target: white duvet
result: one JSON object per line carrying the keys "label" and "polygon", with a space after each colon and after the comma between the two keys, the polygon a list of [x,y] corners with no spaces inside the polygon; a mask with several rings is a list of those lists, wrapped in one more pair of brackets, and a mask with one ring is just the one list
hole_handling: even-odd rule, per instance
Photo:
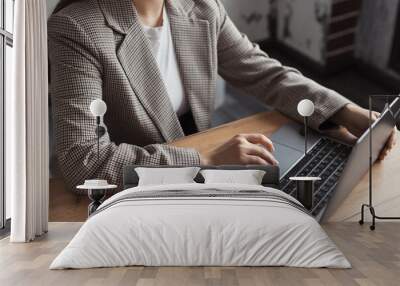
{"label": "white duvet", "polygon": [[[279,266],[349,268],[350,264],[316,221],[300,209],[279,199],[274,199],[275,195],[297,204],[296,200],[275,189],[257,186],[218,184],[185,184],[182,185],[152,186],[131,188],[115,195],[103,203],[96,214],[89,218],[69,244],[53,262],[49,268],[54,269],[132,266],[136,265],[153,266]],[[209,190],[221,192],[258,191],[266,192],[273,199],[228,196],[224,197],[200,197],[180,196],[158,198],[122,199],[152,191],[161,193],[174,190],[205,193]]]}

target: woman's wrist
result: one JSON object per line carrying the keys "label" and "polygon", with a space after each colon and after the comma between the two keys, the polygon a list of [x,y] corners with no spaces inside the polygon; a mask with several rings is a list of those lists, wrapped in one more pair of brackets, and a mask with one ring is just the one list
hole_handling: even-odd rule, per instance
{"label": "woman's wrist", "polygon": [[346,126],[348,122],[348,115],[352,113],[352,109],[358,106],[348,103],[350,104],[347,104],[337,111],[329,120],[331,122],[339,126]]}
{"label": "woman's wrist", "polygon": [[212,164],[211,160],[212,161],[210,157],[211,157],[209,153],[200,153],[199,151],[200,157],[200,164],[204,166],[212,165]]}
{"label": "woman's wrist", "polygon": [[200,163],[202,166],[206,166],[209,165],[209,161],[207,157],[203,155],[200,154]]}

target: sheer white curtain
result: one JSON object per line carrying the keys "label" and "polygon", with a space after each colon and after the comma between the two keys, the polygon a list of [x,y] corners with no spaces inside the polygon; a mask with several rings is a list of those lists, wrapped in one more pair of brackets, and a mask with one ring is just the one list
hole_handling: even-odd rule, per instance
{"label": "sheer white curtain", "polygon": [[6,98],[6,187],[10,189],[12,194],[11,227],[11,242],[27,242],[32,240],[46,232],[48,227],[48,108],[48,99],[47,46],[47,22],[46,0],[17,0],[15,4],[15,27],[14,50],[15,63],[14,72],[14,94]]}

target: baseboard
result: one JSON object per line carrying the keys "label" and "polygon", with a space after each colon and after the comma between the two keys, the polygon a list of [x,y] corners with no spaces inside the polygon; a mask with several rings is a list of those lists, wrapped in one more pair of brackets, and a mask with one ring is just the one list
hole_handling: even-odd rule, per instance
{"label": "baseboard", "polygon": [[354,58],[352,54],[347,54],[340,57],[335,58],[335,60],[330,60],[328,64],[326,65],[319,62],[310,58],[302,53],[287,45],[281,42],[273,40],[264,40],[266,41],[259,42],[260,48],[268,53],[268,49],[276,49],[282,52],[288,56],[292,60],[300,65],[298,66],[304,67],[308,70],[321,76],[329,76],[342,71],[354,65]]}
{"label": "baseboard", "polygon": [[318,74],[318,76],[331,76],[349,68],[356,68],[359,73],[365,77],[371,79],[371,80],[380,84],[386,88],[392,90],[393,94],[400,93],[400,73],[397,78],[395,75],[371,65],[359,59],[355,58],[351,55],[344,56],[329,62],[327,66],[325,66],[309,58],[303,54],[286,45],[276,41],[268,39],[264,41],[259,42],[260,48],[268,53],[268,50],[272,49],[276,49],[283,52],[286,55],[300,67],[305,68],[314,74]]}
{"label": "baseboard", "polygon": [[395,75],[388,72],[384,70],[378,68],[359,59],[356,59],[356,65],[357,71],[365,77],[371,79],[371,80],[380,84],[391,91],[391,93],[396,94],[400,94],[400,73],[397,78]]}
{"label": "baseboard", "polygon": [[296,63],[296,65],[302,66],[306,66],[309,70],[321,72],[323,70],[323,66],[319,63],[309,58],[297,51],[292,48],[277,41],[273,40],[264,40],[266,41],[259,42],[260,48],[267,53],[268,53],[269,50],[277,50],[288,56],[288,57],[292,61]]}

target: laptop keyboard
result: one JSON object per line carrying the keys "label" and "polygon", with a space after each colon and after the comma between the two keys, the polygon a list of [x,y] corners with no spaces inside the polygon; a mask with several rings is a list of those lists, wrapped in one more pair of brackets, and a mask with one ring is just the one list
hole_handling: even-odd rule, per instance
{"label": "laptop keyboard", "polygon": [[318,217],[332,196],[335,188],[343,171],[346,162],[351,152],[351,147],[324,138],[319,140],[317,144],[298,162],[295,165],[280,181],[280,187],[282,191],[295,197],[296,195],[296,182],[290,181],[290,177],[308,176],[321,178],[321,180],[315,182],[314,199],[313,208],[309,211],[314,217]]}

